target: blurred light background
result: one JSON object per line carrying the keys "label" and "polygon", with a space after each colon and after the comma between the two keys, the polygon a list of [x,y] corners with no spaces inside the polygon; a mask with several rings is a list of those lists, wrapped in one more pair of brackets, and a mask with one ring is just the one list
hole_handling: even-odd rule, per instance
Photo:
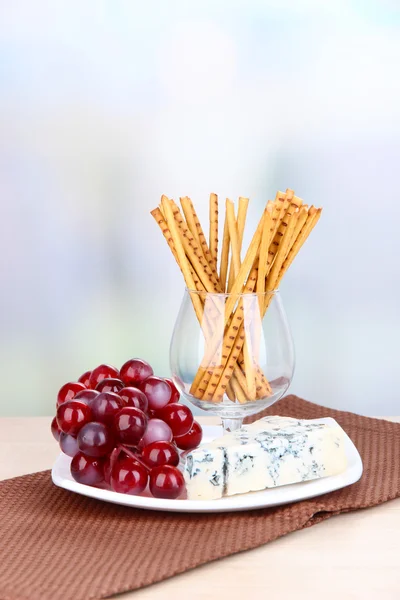
{"label": "blurred light background", "polygon": [[191,196],[205,221],[210,191],[225,197],[251,196],[249,223],[254,226],[267,199],[289,186],[309,204],[324,205],[323,217],[285,279],[282,293],[294,334],[298,366],[291,390],[312,401],[365,414],[400,414],[397,380],[400,358],[399,197],[400,133],[400,6],[398,0],[306,0],[188,1],[78,0],[0,0],[0,258],[1,262],[0,413],[4,415],[53,414],[56,394],[61,384],[103,361],[119,366],[131,356],[149,359],[158,375],[169,375],[169,342],[183,291],[182,278],[150,213],[163,192],[172,197]]}

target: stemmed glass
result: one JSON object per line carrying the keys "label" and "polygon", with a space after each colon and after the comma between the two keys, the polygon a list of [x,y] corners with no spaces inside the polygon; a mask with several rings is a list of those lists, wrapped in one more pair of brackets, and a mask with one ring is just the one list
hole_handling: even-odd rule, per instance
{"label": "stemmed glass", "polygon": [[174,382],[185,399],[199,408],[221,417],[224,431],[232,431],[241,427],[244,417],[258,413],[276,402],[287,390],[293,377],[295,362],[293,341],[279,290],[262,294],[252,293],[241,294],[234,297],[230,294],[202,292],[186,289],[175,325],[170,348],[170,366]]}

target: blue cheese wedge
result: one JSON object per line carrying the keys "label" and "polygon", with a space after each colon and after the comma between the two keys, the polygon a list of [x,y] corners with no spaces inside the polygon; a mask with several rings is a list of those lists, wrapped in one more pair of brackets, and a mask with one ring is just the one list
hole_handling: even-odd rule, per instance
{"label": "blue cheese wedge", "polygon": [[183,469],[188,500],[210,500],[227,496],[286,485],[333,475],[343,472],[347,466],[344,433],[340,426],[331,418],[328,423],[317,420],[300,420],[286,417],[272,416],[261,419],[234,432],[227,434],[188,453],[184,459]]}

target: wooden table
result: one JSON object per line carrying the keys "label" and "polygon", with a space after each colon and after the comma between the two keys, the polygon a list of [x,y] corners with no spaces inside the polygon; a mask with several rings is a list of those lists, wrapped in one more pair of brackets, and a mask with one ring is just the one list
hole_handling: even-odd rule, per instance
{"label": "wooden table", "polygon": [[[400,498],[378,507],[334,517],[318,525],[289,535],[265,546],[214,562],[139,591],[118,596],[122,600],[188,600],[212,600],[277,599],[312,600],[316,598],[326,600],[400,600]],[[0,418],[0,479],[51,468],[59,450],[50,433],[50,418],[46,417],[30,418]],[[211,423],[210,419],[205,418],[201,421]]]}

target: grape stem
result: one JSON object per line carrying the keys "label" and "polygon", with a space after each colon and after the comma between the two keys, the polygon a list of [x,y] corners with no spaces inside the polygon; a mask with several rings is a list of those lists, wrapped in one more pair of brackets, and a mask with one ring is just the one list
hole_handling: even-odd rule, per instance
{"label": "grape stem", "polygon": [[[151,470],[149,466],[140,458],[139,459],[139,455],[134,452],[129,448],[123,445],[121,445],[117,447],[121,450],[119,451],[124,451],[127,455],[136,461],[148,471],[150,471]],[[137,447],[133,447],[136,449],[137,451]]]}

